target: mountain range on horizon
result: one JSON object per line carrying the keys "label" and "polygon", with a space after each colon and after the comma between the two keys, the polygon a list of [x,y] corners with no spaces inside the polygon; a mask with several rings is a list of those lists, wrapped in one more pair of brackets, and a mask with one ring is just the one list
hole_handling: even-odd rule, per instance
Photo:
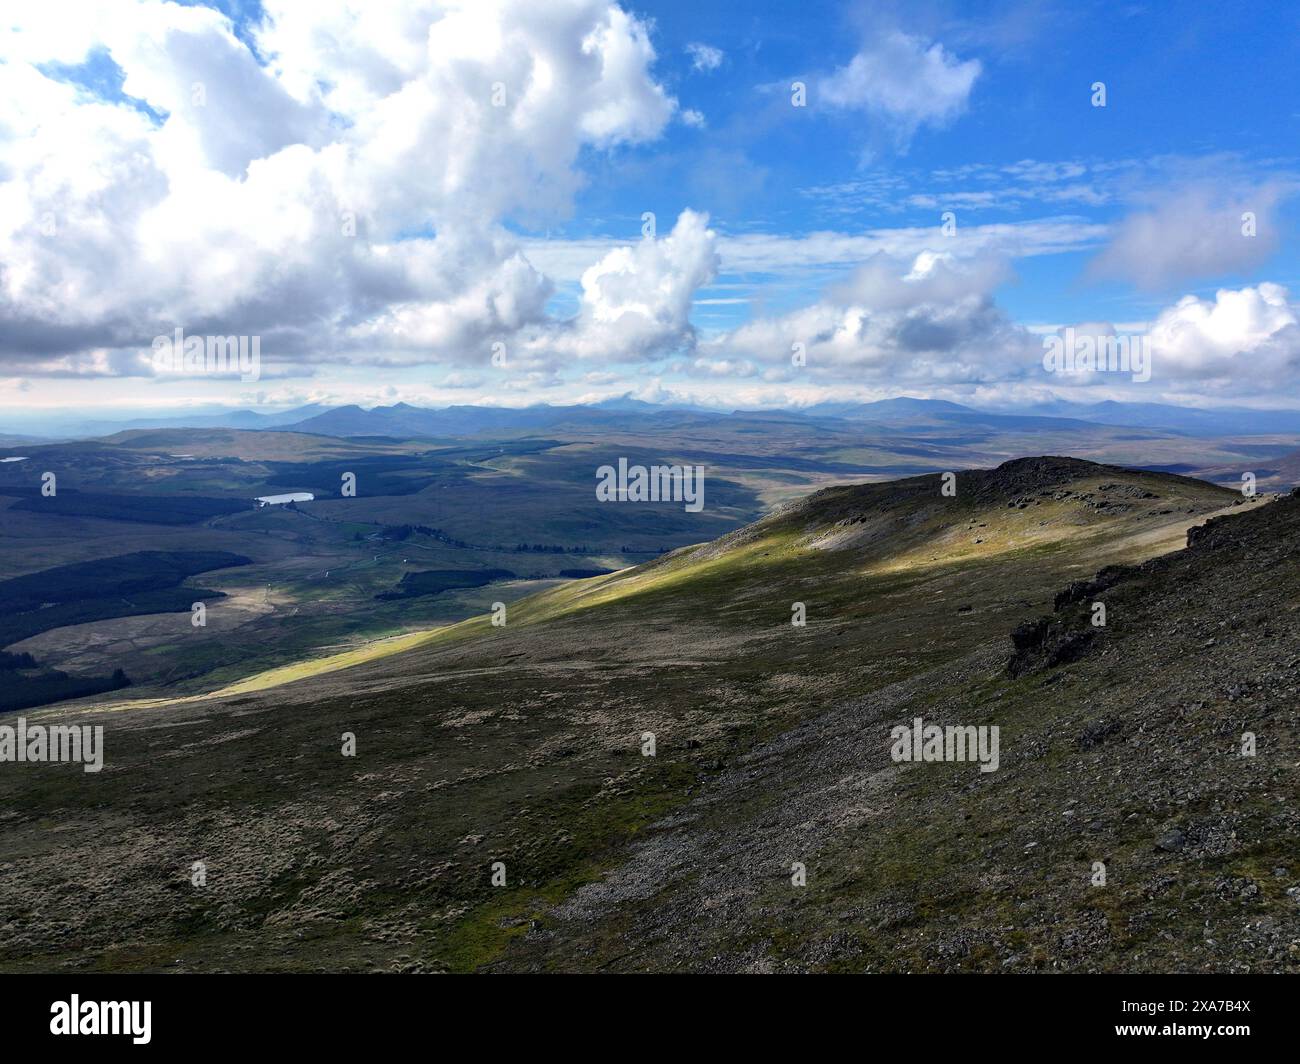
{"label": "mountain range on horizon", "polygon": [[903,396],[868,402],[823,402],[803,407],[714,409],[689,404],[653,403],[626,395],[585,404],[553,405],[542,403],[519,407],[472,405],[424,407],[404,402],[370,407],[313,403],[269,414],[250,409],[111,419],[69,416],[56,419],[13,420],[0,426],[0,440],[94,438],[128,430],[174,428],[292,431],[334,436],[373,436],[451,438],[484,433],[528,431],[568,423],[589,427],[625,423],[628,416],[698,420],[735,417],[829,419],[894,426],[972,424],[1028,430],[1082,427],[1089,424],[1165,431],[1196,437],[1300,433],[1300,410],[1235,407],[1202,408],[1156,403],[1123,403],[1111,400],[1090,404],[1061,400],[1000,409],[977,408],[947,400]]}

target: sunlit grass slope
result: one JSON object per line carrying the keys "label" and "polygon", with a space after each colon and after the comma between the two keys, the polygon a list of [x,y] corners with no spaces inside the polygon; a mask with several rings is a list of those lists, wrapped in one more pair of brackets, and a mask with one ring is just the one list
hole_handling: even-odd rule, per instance
{"label": "sunlit grass slope", "polygon": [[[1241,500],[1238,493],[1186,477],[1103,466],[1066,457],[1015,460],[995,469],[956,472],[951,494],[944,494],[945,477],[935,474],[887,482],[827,488],[783,507],[763,519],[710,543],[684,548],[642,566],[555,587],[506,605],[506,623],[512,628],[544,624],[615,605],[666,621],[708,618],[723,625],[752,625],[759,613],[777,614],[773,602],[791,603],[815,597],[823,612],[860,605],[871,590],[888,591],[891,577],[920,577],[954,567],[1077,548],[1092,557],[1110,548],[1116,561],[1133,561],[1181,546],[1185,527]],[[494,628],[489,614],[434,629],[409,633],[261,672],[210,693],[220,697],[260,690],[428,648],[492,636]],[[117,703],[113,708],[174,700]]]}

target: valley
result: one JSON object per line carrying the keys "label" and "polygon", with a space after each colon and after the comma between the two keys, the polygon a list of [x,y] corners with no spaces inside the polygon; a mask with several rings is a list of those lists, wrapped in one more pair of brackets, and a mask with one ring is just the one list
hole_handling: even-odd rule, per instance
{"label": "valley", "polygon": [[[1087,458],[1200,472],[1236,487],[1244,470],[1257,470],[1260,492],[1290,486],[1286,455],[1300,446],[1300,424],[1294,436],[1209,438],[1176,428],[1147,430],[1064,417],[985,414],[951,403],[903,399],[805,414],[738,412],[728,415],[638,405],[430,411],[410,406],[320,411],[264,429],[139,427],[74,442],[22,444],[23,461],[0,464],[0,581],[24,578],[49,586],[68,565],[92,565],[82,605],[20,612],[6,620],[7,645],[49,668],[88,678],[122,668],[139,697],[180,697],[219,689],[256,674],[464,619],[580,575],[616,571],[719,536],[819,487],[981,465],[1059,448]],[[708,500],[695,511],[671,502],[601,503],[599,469],[674,464],[703,468]],[[112,567],[147,553],[215,553],[243,559],[134,599],[110,588]],[[257,500],[296,494],[314,497],[259,507]],[[191,625],[191,606],[205,603],[205,625]],[[41,494],[45,473],[56,475],[57,494]],[[900,553],[889,565],[909,566],[925,560]],[[1278,455],[1274,470],[1259,458]]]}

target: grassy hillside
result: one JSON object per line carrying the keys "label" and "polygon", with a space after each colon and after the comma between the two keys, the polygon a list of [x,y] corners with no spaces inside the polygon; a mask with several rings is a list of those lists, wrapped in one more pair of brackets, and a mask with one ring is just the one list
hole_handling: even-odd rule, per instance
{"label": "grassy hillside", "polygon": [[[1044,874],[1071,885],[1079,849],[1057,850],[1058,816],[1074,799],[1080,824],[1153,817],[1144,788],[1173,784],[1174,775],[1149,776],[1140,757],[1110,765],[1109,730],[1086,762],[1078,745],[1095,691],[1055,674],[1009,677],[1010,632],[1052,610],[1059,590],[1107,565],[1134,564],[1183,544],[1187,528],[1220,511],[1258,510],[1222,521],[1225,529],[1290,504],[1263,505],[1194,480],[1042,458],[959,475],[955,499],[942,496],[939,476],[822,491],[736,533],[631,570],[563,585],[511,605],[504,628],[477,617],[346,662],[324,660],[208,700],[28,714],[104,725],[108,765],[97,777],[53,765],[0,777],[6,851],[21,855],[0,879],[2,911],[22,914],[7,927],[6,967],[210,970],[751,967],[943,967],[1032,965],[1062,919],[1063,894],[1029,897]],[[1006,727],[1002,770],[975,780],[968,765],[894,766],[888,759],[888,726],[918,713]],[[1173,699],[1174,679],[1130,669],[1123,688],[1135,707]],[[1196,934],[1192,920],[1159,909],[1150,938]],[[1071,966],[1120,966],[1127,939],[1112,932],[1111,951],[1082,954]],[[979,930],[967,945],[934,953],[939,931]],[[1104,897],[1122,906],[1143,891],[1128,878]],[[806,861],[810,885],[792,894],[790,861]],[[1023,939],[993,936],[1024,913]],[[207,886],[190,886],[193,861],[207,862]],[[1098,656],[1096,683],[1122,674]],[[791,626],[792,602],[805,603],[807,626]],[[490,885],[495,861],[506,864],[506,887]],[[356,736],[356,757],[340,755],[345,731]],[[641,756],[644,733],[655,733],[656,756]],[[60,936],[75,911],[74,946]]]}
{"label": "grassy hillside", "polygon": [[[680,814],[633,846],[628,860],[546,912],[545,931],[518,938],[495,966],[514,969],[697,970],[1293,972],[1300,970],[1300,827],[1295,770],[1300,756],[1300,660],[1295,655],[1300,605],[1300,496],[1193,528],[1190,548],[1062,588],[1044,618],[1000,639],[835,707],[741,756]],[[968,763],[897,765],[885,754],[890,728],[918,717],[941,724],[999,725],[1003,764],[987,776]],[[1105,602],[1109,622],[1099,629],[1090,623],[1092,601]],[[791,887],[791,862],[807,864],[807,887]]]}

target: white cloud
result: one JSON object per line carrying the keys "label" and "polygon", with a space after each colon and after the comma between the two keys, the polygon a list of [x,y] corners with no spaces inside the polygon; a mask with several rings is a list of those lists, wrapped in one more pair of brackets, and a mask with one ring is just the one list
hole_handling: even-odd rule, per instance
{"label": "white cloud", "polygon": [[[1190,396],[1232,397],[1247,402],[1273,402],[1282,397],[1295,398],[1300,390],[1300,306],[1290,300],[1286,287],[1264,281],[1258,285],[1217,291],[1212,300],[1189,294],[1163,309],[1149,322],[1082,322],[1069,326],[1076,338],[1120,337],[1130,350],[1135,343],[1144,343],[1150,360],[1118,372],[1102,370],[1043,375],[1040,382],[1055,392],[1084,389],[1099,392],[1121,386],[1136,372],[1135,383],[1122,398],[1182,403]],[[1031,329],[1041,341],[1048,336],[1065,334],[1065,325]]]}
{"label": "white cloud", "polygon": [[[1096,279],[1123,279],[1147,289],[1160,289],[1178,281],[1215,277],[1261,265],[1278,246],[1274,212],[1283,190],[1274,183],[1232,193],[1205,187],[1193,187],[1162,195],[1151,207],[1128,216],[1116,225],[1110,244],[1090,264],[1090,275]],[[1253,233],[1247,233],[1246,214],[1253,214]]]}
{"label": "white cloud", "polygon": [[718,48],[699,42],[693,42],[686,45],[686,51],[691,58],[693,70],[707,72],[715,70],[721,65],[725,54]]}
{"label": "white cloud", "polygon": [[924,304],[953,304],[971,296],[987,295],[1010,276],[1010,268],[1006,260],[988,255],[961,261],[950,253],[926,251],[917,254],[906,274],[900,271],[897,261],[880,252],[856,271],[850,280],[832,291],[833,300],[842,305],[859,306],[873,311],[906,309]]}
{"label": "white cloud", "polygon": [[879,115],[894,125],[904,140],[922,125],[941,127],[965,110],[974,84],[982,70],[979,60],[960,61],[937,42],[927,46],[924,39],[896,30],[876,33],[846,65],[832,73],[821,85],[821,98],[834,107],[864,110]]}
{"label": "white cloud", "polygon": [[[782,316],[761,318],[699,345],[699,369],[712,374],[715,367],[747,360],[769,367],[767,379],[843,380],[858,385],[971,385],[1026,373],[1038,360],[1041,343],[1023,328],[1011,322],[992,300],[992,291],[1007,275],[1002,261],[985,257],[962,260],[947,254],[924,252],[907,261],[881,255],[864,265],[848,283],[835,286],[817,303]],[[796,366],[791,357],[802,352],[807,365]]]}
{"label": "white cloud", "polygon": [[[88,366],[108,372],[177,324],[189,331],[261,334],[264,356],[297,358],[456,359],[491,336],[553,327],[544,310],[552,288],[502,226],[507,220],[564,216],[581,181],[580,152],[655,139],[677,107],[652,75],[654,54],[645,25],[608,0],[573,0],[560,10],[512,0],[387,5],[269,0],[255,36],[262,65],[219,11],[154,0],[114,5],[32,5],[7,15],[0,36],[0,104],[10,131],[0,148],[0,351],[29,366],[47,358],[56,372],[85,351]],[[103,99],[37,68],[49,62],[77,64],[98,48],[123,72],[123,90],[163,117],[159,122],[129,100]]]}
{"label": "white cloud", "polygon": [[672,231],[666,237],[642,239],[639,243],[615,248],[582,273],[579,313],[562,327],[537,328],[527,337],[524,354],[550,365],[571,359],[616,362],[653,358],[694,346],[695,334],[689,319],[695,292],[715,278],[719,260],[714,232],[708,228],[707,216],[688,210],[681,213]]}
{"label": "white cloud", "polygon": [[1153,352],[1153,375],[1162,386],[1194,380],[1215,382],[1218,388],[1240,394],[1264,395],[1295,388],[1300,381],[1300,307],[1290,301],[1287,288],[1267,282],[1237,290],[1220,289],[1212,301],[1189,294],[1157,315],[1149,330]]}

